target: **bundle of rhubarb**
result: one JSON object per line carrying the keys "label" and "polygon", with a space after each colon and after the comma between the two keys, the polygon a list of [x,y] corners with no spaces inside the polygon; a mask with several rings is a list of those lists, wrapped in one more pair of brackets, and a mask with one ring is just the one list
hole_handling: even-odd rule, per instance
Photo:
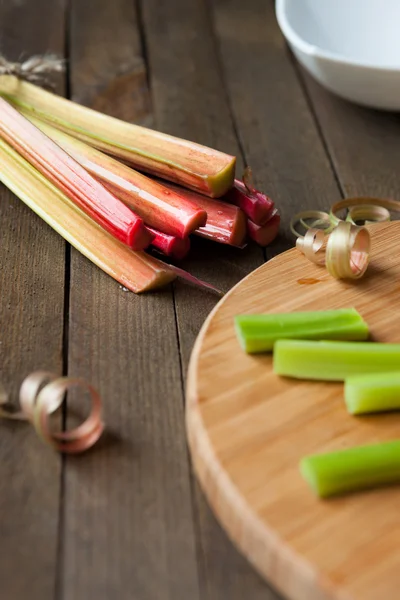
{"label": "bundle of rhubarb", "polygon": [[175,266],[155,258],[146,251],[152,248],[173,259],[182,259],[190,250],[190,236],[194,234],[221,243],[243,248],[249,238],[262,246],[269,244],[278,234],[280,217],[271,200],[252,186],[250,169],[246,171],[242,181],[235,179],[235,158],[215,150],[159,132],[123,122],[72,102],[10,75],[0,76],[0,180],[69,242],[97,265],[127,288],[138,293],[166,284],[179,275],[199,285],[207,285]]}

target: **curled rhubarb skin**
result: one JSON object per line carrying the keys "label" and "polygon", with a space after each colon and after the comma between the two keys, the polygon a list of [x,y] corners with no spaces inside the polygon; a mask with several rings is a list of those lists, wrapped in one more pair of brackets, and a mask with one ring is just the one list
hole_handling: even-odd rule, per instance
{"label": "curled rhubarb skin", "polygon": [[37,117],[107,153],[125,161],[144,171],[194,189],[213,197],[222,196],[233,186],[236,158],[210,148],[160,132],[121,121],[55,95],[29,83],[20,81],[11,76],[2,76],[0,83],[0,94],[18,106],[28,110]]}
{"label": "curled rhubarb skin", "polygon": [[255,223],[249,220],[247,222],[247,230],[249,237],[262,247],[269,245],[276,237],[278,235],[280,223],[280,216],[277,211],[277,209],[275,209],[272,215],[265,225],[261,226],[256,225]]}
{"label": "curled rhubarb skin", "polygon": [[246,219],[244,213],[238,208],[228,203],[206,197],[191,190],[183,189],[169,183],[165,186],[172,191],[177,191],[184,195],[187,200],[192,202],[206,211],[207,215],[207,221],[205,226],[198,228],[195,232],[196,235],[221,243],[239,247],[244,246],[246,235]]}
{"label": "curled rhubarb skin", "polygon": [[231,203],[241,208],[248,218],[255,224],[261,226],[265,224],[272,216],[274,209],[274,203],[268,196],[257,190],[251,185],[249,179],[248,181],[244,175],[245,182],[236,179],[234,182],[234,186],[226,193],[223,199],[227,202]]}
{"label": "curled rhubarb skin", "polygon": [[176,274],[168,266],[143,252],[134,252],[126,245],[118,240],[97,224],[68,197],[48,180],[10,146],[0,138],[0,180],[49,225],[82,254],[128,289],[136,293],[147,291],[167,284],[176,278]]}
{"label": "curled rhubarb skin", "polygon": [[0,136],[23,156],[38,170],[50,180],[93,219],[118,239],[136,250],[144,249],[149,245],[152,239],[145,227],[142,219],[136,215],[118,199],[108,191],[70,156],[3,99],[0,97]]}
{"label": "curled rhubarb skin", "polygon": [[147,225],[172,236],[186,239],[188,235],[206,223],[207,217],[205,210],[194,204],[177,191],[173,191],[98,150],[39,120],[31,117],[28,113],[22,113],[38,128],[61,147],[94,177],[100,181],[110,192],[122,201],[144,220]]}
{"label": "curled rhubarb skin", "polygon": [[188,253],[190,249],[190,242],[189,238],[181,239],[177,237],[166,234],[150,227],[148,228],[152,236],[153,234],[152,246],[167,256],[180,260],[184,258]]}

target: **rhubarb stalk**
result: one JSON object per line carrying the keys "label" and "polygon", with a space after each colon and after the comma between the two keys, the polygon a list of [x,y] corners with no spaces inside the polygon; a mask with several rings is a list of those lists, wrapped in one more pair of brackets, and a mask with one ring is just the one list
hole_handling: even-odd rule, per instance
{"label": "rhubarb stalk", "polygon": [[243,181],[235,179],[233,187],[224,195],[224,200],[233,204],[241,208],[246,215],[255,225],[262,226],[271,218],[274,208],[274,202],[267,196],[255,188],[252,182],[252,174],[251,169],[247,167],[243,176]]}
{"label": "rhubarb stalk", "polygon": [[172,281],[177,276],[168,266],[143,252],[134,252],[128,247],[98,225],[72,202],[68,197],[51,183],[28,162],[0,138],[0,180],[26,204],[67,241],[96,265],[131,291],[138,293],[162,286]]}
{"label": "rhubarb stalk", "polygon": [[111,193],[121,200],[143,219],[147,225],[172,236],[176,236],[183,239],[199,227],[206,224],[207,218],[206,211],[185,198],[184,194],[177,191],[173,191],[98,150],[39,120],[22,111],[27,118],[44,133],[60,146],[82,166],[105,186]]}
{"label": "rhubarb stalk", "polygon": [[398,371],[400,363],[400,344],[392,344],[364,342],[314,341],[288,340],[278,340],[274,346],[274,370],[276,374],[291,377],[306,379],[342,381],[350,376],[371,373],[380,373]]}
{"label": "rhubarb stalk", "polygon": [[322,498],[393,483],[400,482],[400,441],[388,442],[361,446],[324,454],[314,455],[303,458],[300,464],[301,473],[313,490]]}
{"label": "rhubarb stalk", "polygon": [[212,197],[219,197],[226,193],[233,185],[236,158],[204,146],[136,125],[126,123],[55,95],[29,83],[21,81],[11,76],[2,76],[0,82],[0,94],[19,107],[29,111],[37,117],[107,153],[115,156],[144,171],[202,192]]}
{"label": "rhubarb stalk", "polygon": [[282,339],[289,338],[314,340],[319,339],[350,340],[366,340],[369,335],[368,326],[361,316],[354,308],[325,311],[316,311],[270,314],[259,314],[239,315],[235,317],[235,327],[238,339],[243,349],[248,353],[258,353],[272,350],[276,341]]}
{"label": "rhubarb stalk", "polygon": [[347,409],[352,414],[360,414],[396,410],[400,409],[400,372],[370,373],[346,378],[344,390]]}
{"label": "rhubarb stalk", "polygon": [[23,156],[58,188],[62,191],[93,219],[109,232],[120,240],[134,249],[139,250],[147,247],[153,238],[145,228],[142,220],[107,190],[60,147],[38,129],[2,98],[0,98],[0,136]]}
{"label": "rhubarb stalk", "polygon": [[267,222],[262,226],[257,225],[248,218],[247,225],[247,230],[249,237],[259,245],[265,247],[271,243],[275,239],[278,234],[280,225],[280,216],[276,208]]}
{"label": "rhubarb stalk", "polygon": [[185,199],[206,211],[207,215],[207,220],[206,224],[195,231],[195,235],[221,243],[240,247],[244,246],[246,234],[246,220],[244,214],[240,209],[225,202],[209,198],[195,192],[168,183],[164,185],[173,193],[174,192],[184,195]]}
{"label": "rhubarb stalk", "polygon": [[153,237],[152,246],[167,256],[180,260],[182,260],[188,253],[190,249],[190,242],[189,238],[181,239],[177,237],[169,235],[149,227],[149,230]]}

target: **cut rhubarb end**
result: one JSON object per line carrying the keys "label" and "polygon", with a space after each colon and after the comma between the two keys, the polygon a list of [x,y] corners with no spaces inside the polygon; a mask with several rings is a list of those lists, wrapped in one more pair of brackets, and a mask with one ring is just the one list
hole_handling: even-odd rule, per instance
{"label": "cut rhubarb end", "polygon": [[207,212],[187,200],[179,193],[171,190],[100,151],[33,117],[25,111],[21,111],[34,125],[60,146],[115,196],[121,200],[143,219],[147,225],[165,233],[184,239],[199,227],[205,225],[207,218]]}
{"label": "cut rhubarb end", "polygon": [[224,200],[233,204],[241,208],[251,221],[257,225],[262,226],[270,219],[274,210],[274,202],[267,196],[252,187],[247,187],[241,180],[235,180],[233,188],[224,196]]}
{"label": "cut rhubarb end", "polygon": [[128,244],[134,251],[138,251],[143,250],[149,247],[153,240],[154,236],[148,229],[144,224],[142,220],[140,220],[132,225],[128,232],[127,238]]}
{"label": "cut rhubarb end", "polygon": [[235,171],[236,165],[236,158],[232,157],[231,162],[221,171],[216,175],[209,177],[207,181],[207,187],[206,192],[210,197],[215,198],[220,198],[230,190],[234,184]]}
{"label": "cut rhubarb end", "polygon": [[183,240],[187,239],[190,234],[194,233],[197,229],[206,225],[208,218],[208,214],[203,208],[201,209],[199,208],[193,217],[187,220],[186,225],[183,231],[183,234],[178,236]]}
{"label": "cut rhubarb end", "polygon": [[249,220],[247,222],[247,229],[249,237],[262,247],[269,245],[277,236],[279,232],[280,222],[280,216],[275,208],[274,214],[270,218],[265,225],[259,226]]}
{"label": "cut rhubarb end", "polygon": [[244,213],[238,208],[217,200],[210,200],[206,199],[203,204],[208,206],[207,211],[208,217],[206,225],[196,230],[195,234],[201,237],[209,239],[216,242],[242,248],[245,243],[246,237],[246,219]]}
{"label": "cut rhubarb end", "polygon": [[244,213],[237,207],[219,200],[207,197],[191,190],[181,188],[172,184],[166,183],[165,186],[172,191],[183,195],[186,200],[200,207],[207,213],[207,221],[205,225],[196,229],[195,234],[202,237],[221,243],[239,247],[243,247],[246,236],[246,219]]}
{"label": "cut rhubarb end", "polygon": [[149,227],[148,230],[153,237],[152,246],[167,256],[180,260],[184,258],[188,253],[190,249],[190,242],[189,238],[181,239],[175,236],[171,236],[169,235]]}
{"label": "cut rhubarb end", "polygon": [[37,117],[107,153],[129,162],[139,169],[213,196],[222,195],[233,185],[235,162],[235,158],[219,151],[183,139],[118,120],[50,93],[34,85],[18,80],[12,76],[2,76],[0,83],[0,94],[21,108],[28,110]]}

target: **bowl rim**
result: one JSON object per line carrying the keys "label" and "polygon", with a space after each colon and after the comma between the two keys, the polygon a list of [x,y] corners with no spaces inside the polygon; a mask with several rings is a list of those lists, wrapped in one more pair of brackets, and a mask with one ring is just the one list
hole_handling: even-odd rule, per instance
{"label": "bowl rim", "polygon": [[293,46],[307,55],[324,59],[339,64],[346,64],[352,66],[356,66],[368,70],[379,70],[394,73],[400,73],[400,63],[398,67],[384,64],[376,65],[357,59],[351,59],[346,56],[339,53],[335,53],[308,42],[297,33],[290,23],[287,14],[287,0],[276,0],[276,15],[279,26],[289,44]]}

